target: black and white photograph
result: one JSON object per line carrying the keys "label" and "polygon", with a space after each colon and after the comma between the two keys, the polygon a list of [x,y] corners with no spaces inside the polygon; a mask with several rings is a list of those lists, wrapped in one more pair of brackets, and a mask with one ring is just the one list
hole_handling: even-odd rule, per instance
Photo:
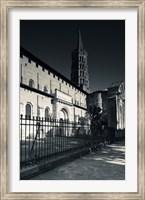
{"label": "black and white photograph", "polygon": [[20,20],[20,56],[19,60],[20,70],[20,87],[19,91],[20,99],[20,131],[19,135],[20,143],[19,149],[20,155],[20,180],[125,180],[125,80],[125,20]]}

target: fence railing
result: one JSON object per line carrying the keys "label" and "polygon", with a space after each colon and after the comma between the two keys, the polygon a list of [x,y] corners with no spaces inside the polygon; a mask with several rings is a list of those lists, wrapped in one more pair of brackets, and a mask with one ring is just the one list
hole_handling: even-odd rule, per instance
{"label": "fence railing", "polygon": [[71,122],[68,120],[64,120],[60,119],[60,120],[50,118],[30,117],[21,115],[20,120],[20,168],[22,169],[34,165],[54,159],[57,159],[64,156],[71,154],[71,152],[80,150],[87,147],[88,148],[95,143],[100,141],[100,137],[95,138],[91,136],[90,131],[90,124],[80,124],[75,122]]}

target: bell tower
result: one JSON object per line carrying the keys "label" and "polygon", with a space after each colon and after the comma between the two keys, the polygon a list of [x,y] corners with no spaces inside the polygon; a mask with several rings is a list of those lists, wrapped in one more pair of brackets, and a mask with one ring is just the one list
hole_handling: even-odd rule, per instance
{"label": "bell tower", "polygon": [[88,68],[87,59],[88,55],[85,49],[84,48],[81,35],[81,33],[79,30],[78,35],[78,40],[76,49],[73,50],[72,54],[72,58],[71,75],[71,81],[77,85],[79,87],[85,91],[89,93],[90,93],[89,81],[89,77]]}

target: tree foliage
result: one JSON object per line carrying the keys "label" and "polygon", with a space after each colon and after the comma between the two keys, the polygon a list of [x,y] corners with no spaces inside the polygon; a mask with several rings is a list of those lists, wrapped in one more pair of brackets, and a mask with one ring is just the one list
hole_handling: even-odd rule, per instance
{"label": "tree foliage", "polygon": [[102,128],[103,126],[107,126],[108,122],[108,114],[99,107],[97,107],[94,105],[95,106],[90,106],[87,112],[87,116],[90,120],[91,124],[91,134],[94,135],[101,134],[102,132]]}

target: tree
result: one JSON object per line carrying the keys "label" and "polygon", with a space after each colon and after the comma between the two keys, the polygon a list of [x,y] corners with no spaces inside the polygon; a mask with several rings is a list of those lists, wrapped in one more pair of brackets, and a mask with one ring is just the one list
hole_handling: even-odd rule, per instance
{"label": "tree", "polygon": [[91,135],[95,136],[100,135],[102,134],[102,130],[103,126],[107,126],[108,122],[108,114],[99,107],[97,107],[94,105],[95,106],[90,106],[87,112],[87,114],[86,114],[88,119],[90,119],[91,125]]}

